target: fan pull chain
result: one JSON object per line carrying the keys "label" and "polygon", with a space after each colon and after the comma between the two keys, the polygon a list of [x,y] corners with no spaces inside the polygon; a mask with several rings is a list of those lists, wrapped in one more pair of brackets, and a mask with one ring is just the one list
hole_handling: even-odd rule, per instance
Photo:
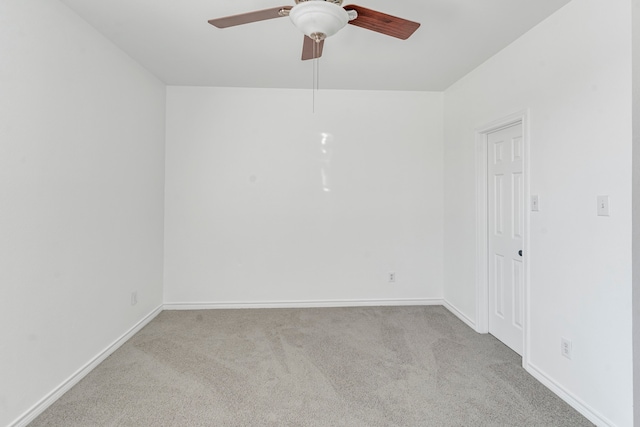
{"label": "fan pull chain", "polygon": [[[318,58],[316,58],[316,90],[319,90],[320,69],[319,65],[320,63],[320,59]],[[318,55],[319,53],[319,43],[318,45]]]}
{"label": "fan pull chain", "polygon": [[[315,113],[315,82],[316,78],[315,73],[316,72],[315,63],[316,59],[315,58],[313,59],[314,63],[312,65],[312,113]],[[315,57],[315,46],[313,47],[314,51],[313,53]]]}
{"label": "fan pull chain", "polygon": [[312,67],[312,79],[313,77],[312,86],[312,112],[315,113],[315,102],[316,82],[317,77],[316,75],[317,69],[316,71],[317,55],[316,51],[317,47],[317,44],[314,39],[314,41],[312,47],[312,62],[313,60]]}
{"label": "fan pull chain", "polygon": [[320,45],[318,41],[314,40],[312,49],[313,65],[312,63],[313,71],[312,98],[313,105],[312,106],[312,112],[315,113],[315,95],[318,90],[319,86],[319,60],[318,56],[320,51]]}
{"label": "fan pull chain", "polygon": [[314,56],[315,60],[316,74],[315,86],[316,92],[319,88],[319,77],[320,79],[319,72],[320,72],[319,65],[320,44],[320,42],[316,40],[315,44],[315,48],[316,50]]}

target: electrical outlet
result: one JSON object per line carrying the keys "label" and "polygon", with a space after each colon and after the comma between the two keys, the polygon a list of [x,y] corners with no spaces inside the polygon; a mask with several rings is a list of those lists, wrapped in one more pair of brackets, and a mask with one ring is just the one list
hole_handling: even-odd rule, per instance
{"label": "electrical outlet", "polygon": [[561,339],[561,355],[569,359],[572,359],[572,345],[571,341],[563,337]]}
{"label": "electrical outlet", "polygon": [[396,281],[396,276],[395,272],[389,272],[388,277],[388,282],[391,283],[395,283]]}
{"label": "electrical outlet", "polygon": [[135,291],[134,290],[131,294],[131,304],[132,306],[136,305],[138,301],[137,300],[137,292]]}

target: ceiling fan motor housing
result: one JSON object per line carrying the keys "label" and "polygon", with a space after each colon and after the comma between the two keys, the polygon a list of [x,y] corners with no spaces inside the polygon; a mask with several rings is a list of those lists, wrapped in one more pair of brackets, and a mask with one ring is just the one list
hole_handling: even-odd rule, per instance
{"label": "ceiling fan motor housing", "polygon": [[295,0],[296,5],[297,4],[305,2],[314,1],[321,1],[333,3],[339,5],[343,4],[343,0]]}
{"label": "ceiling fan motor housing", "polygon": [[322,40],[335,34],[347,24],[350,18],[349,13],[338,5],[342,3],[342,0],[296,0],[296,5],[289,11],[289,16],[296,27],[306,35],[317,41]]}

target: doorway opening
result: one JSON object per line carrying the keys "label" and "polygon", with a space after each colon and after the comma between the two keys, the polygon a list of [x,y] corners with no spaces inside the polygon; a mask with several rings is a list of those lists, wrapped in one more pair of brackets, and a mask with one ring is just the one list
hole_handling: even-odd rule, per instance
{"label": "doorway opening", "polygon": [[529,225],[529,163],[528,112],[524,111],[490,123],[476,131],[476,219],[477,223],[476,300],[477,317],[476,330],[481,333],[490,333],[522,356],[524,365],[527,352],[528,330],[528,287],[529,279],[528,247]]}

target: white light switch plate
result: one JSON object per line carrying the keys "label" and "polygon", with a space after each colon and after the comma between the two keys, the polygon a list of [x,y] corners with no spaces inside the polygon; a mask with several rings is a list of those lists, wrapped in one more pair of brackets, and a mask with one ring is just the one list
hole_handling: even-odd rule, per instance
{"label": "white light switch plate", "polygon": [[597,215],[600,216],[609,216],[609,196],[597,196]]}
{"label": "white light switch plate", "polygon": [[537,195],[532,195],[531,198],[531,211],[533,211],[535,212],[539,211],[539,196]]}

